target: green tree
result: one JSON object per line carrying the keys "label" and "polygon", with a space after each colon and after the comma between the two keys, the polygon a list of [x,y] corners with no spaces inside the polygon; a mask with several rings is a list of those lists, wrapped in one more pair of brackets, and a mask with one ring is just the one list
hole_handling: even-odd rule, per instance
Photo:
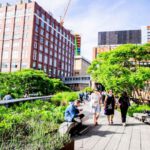
{"label": "green tree", "polygon": [[1,97],[2,97],[9,92],[16,98],[21,97],[23,97],[24,93],[27,92],[31,94],[32,93],[37,93],[41,95],[45,95],[54,94],[55,92],[62,91],[69,91],[70,89],[63,84],[63,82],[58,79],[55,79],[49,78],[47,74],[46,74],[42,71],[30,69],[25,69],[25,70],[9,73],[0,73],[0,91]]}
{"label": "green tree", "polygon": [[[96,60],[94,60],[88,70],[94,80],[103,84],[104,85],[106,89],[113,89],[115,93],[121,93],[122,91],[126,91],[130,94],[135,93],[141,96],[139,91],[144,89],[145,83],[149,81],[150,79],[150,67],[145,65],[145,63],[149,64],[148,63],[150,60],[150,44],[141,45],[127,44],[118,47],[112,51],[106,52],[99,54]],[[141,97],[142,100],[145,97]]]}

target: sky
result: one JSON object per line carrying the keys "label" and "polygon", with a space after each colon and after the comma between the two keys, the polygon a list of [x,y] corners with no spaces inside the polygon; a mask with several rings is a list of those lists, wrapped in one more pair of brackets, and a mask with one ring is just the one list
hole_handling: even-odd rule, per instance
{"label": "sky", "polygon": [[[73,31],[73,33],[77,33],[81,35],[81,55],[91,61],[92,59],[92,48],[98,45],[98,32],[101,31],[117,30],[134,29],[139,29],[142,27],[140,26],[150,25],[150,0],[72,0],[70,5],[66,16],[64,22],[64,27]],[[48,11],[52,12],[54,17],[55,18],[59,21],[60,20],[60,16],[63,16],[66,7],[69,0],[36,0],[42,7]],[[18,1],[19,0],[7,0],[8,3],[14,3]],[[2,1],[0,3],[4,3],[7,1],[6,0],[0,0]]]}

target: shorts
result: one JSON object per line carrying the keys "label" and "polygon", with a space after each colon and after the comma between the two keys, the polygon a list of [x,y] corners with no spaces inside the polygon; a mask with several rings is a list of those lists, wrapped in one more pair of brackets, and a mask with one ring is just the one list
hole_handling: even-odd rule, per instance
{"label": "shorts", "polygon": [[92,113],[100,113],[100,106],[99,105],[97,106],[92,106]]}

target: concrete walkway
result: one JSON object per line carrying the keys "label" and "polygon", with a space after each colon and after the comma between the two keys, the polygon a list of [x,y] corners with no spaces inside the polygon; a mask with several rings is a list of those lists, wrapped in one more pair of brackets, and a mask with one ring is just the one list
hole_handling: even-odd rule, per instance
{"label": "concrete walkway", "polygon": [[75,150],[150,150],[150,125],[143,124],[143,123],[133,118],[129,117],[127,119],[127,126],[125,127],[122,126],[121,121],[120,113],[116,111],[115,114],[114,121],[114,125],[108,125],[106,116],[104,114],[102,110],[101,115],[99,121],[99,125],[95,127],[93,124],[92,116],[91,116],[89,103],[86,103],[83,107],[86,114],[90,118],[84,123],[90,126],[90,128],[88,132],[84,135],[75,138]]}

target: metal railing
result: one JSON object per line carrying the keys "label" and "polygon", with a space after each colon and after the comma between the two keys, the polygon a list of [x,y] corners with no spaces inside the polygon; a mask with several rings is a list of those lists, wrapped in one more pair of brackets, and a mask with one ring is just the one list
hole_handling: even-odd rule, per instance
{"label": "metal railing", "polygon": [[24,102],[28,101],[39,100],[37,99],[42,100],[47,100],[53,97],[52,96],[51,94],[50,96],[46,96],[36,97],[22,98],[18,99],[6,100],[2,100],[0,101],[0,105],[11,104],[20,102]]}

